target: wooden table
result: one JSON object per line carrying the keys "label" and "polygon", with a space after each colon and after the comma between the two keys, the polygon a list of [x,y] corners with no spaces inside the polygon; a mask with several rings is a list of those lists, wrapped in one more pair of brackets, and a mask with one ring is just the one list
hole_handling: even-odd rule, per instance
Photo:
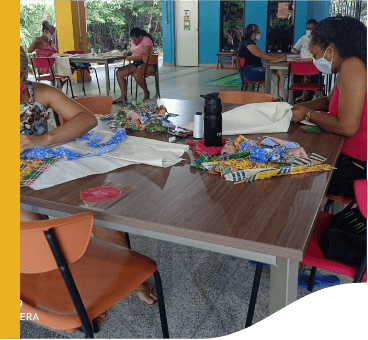
{"label": "wooden table", "polygon": [[[89,211],[94,214],[96,225],[191,246],[271,264],[270,304],[269,311],[273,313],[296,300],[297,288],[298,262],[303,258],[320,205],[331,177],[331,172],[321,172],[303,175],[285,176],[236,185],[221,178],[189,167],[190,162],[195,158],[190,150],[183,157],[185,161],[169,168],[162,168],[143,165],[136,165],[118,169],[104,174],[95,175],[65,183],[51,188],[37,191],[25,187],[20,190],[21,209],[42,213],[58,217]],[[326,163],[335,165],[344,137],[326,133],[310,133],[301,129],[301,125],[295,123],[287,133],[278,133],[273,136],[300,143],[307,152],[314,152],[327,158]],[[80,198],[80,192],[89,188],[106,184],[119,187],[123,194],[116,200],[87,207]],[[166,106],[169,112],[181,114],[174,123],[188,123],[196,111],[203,111],[203,101],[193,101],[166,99],[159,99],[158,103]],[[140,132],[133,135],[165,140],[170,136],[145,132]],[[263,134],[248,136],[254,139]],[[229,109],[230,105],[223,105],[224,110]]]}
{"label": "wooden table", "polygon": [[278,61],[280,62],[269,61],[264,64],[265,69],[266,67],[265,84],[265,93],[271,93],[271,70],[286,70],[286,72],[289,68],[289,63],[290,61],[301,62],[310,62],[310,59],[300,59],[294,57],[294,58],[289,59],[286,61]]}
{"label": "wooden table", "polygon": [[110,84],[109,71],[109,67],[107,66],[115,61],[125,59],[126,57],[119,55],[121,56],[103,56],[89,53],[87,54],[80,54],[71,56],[69,59],[70,62],[89,63],[96,63],[105,65],[106,90],[106,95],[109,96]]}
{"label": "wooden table", "polygon": [[[217,53],[217,67],[215,68],[222,68],[222,64],[225,63],[231,63],[231,67],[232,69],[236,68],[235,58],[234,57],[236,56],[236,52],[232,51],[228,51],[230,52],[221,52]],[[228,60],[221,59],[222,56],[231,57],[231,61],[230,59]]]}

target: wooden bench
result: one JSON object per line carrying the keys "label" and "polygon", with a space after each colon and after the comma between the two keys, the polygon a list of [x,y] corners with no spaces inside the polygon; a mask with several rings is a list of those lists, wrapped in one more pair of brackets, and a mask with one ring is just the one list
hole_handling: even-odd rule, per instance
{"label": "wooden bench", "polygon": [[[233,69],[236,68],[236,61],[235,63],[236,52],[219,52],[217,55],[217,69],[220,68],[222,68],[222,64],[231,64],[231,68]],[[232,58],[230,59],[222,59],[223,56],[230,57]]]}

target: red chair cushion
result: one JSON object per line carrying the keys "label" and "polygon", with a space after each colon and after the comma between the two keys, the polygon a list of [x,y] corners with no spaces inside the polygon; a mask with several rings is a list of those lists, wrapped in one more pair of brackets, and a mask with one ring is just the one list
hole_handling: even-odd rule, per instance
{"label": "red chair cushion", "polygon": [[290,88],[292,91],[301,90],[309,90],[318,91],[322,89],[323,87],[324,86],[320,84],[308,83],[298,83],[291,85]]}
{"label": "red chair cushion", "polygon": [[303,76],[307,76],[316,75],[320,74],[319,70],[316,68],[313,62],[300,62],[290,61],[289,63],[289,67],[290,73],[297,75]]}
{"label": "red chair cushion", "polygon": [[245,84],[250,83],[265,83],[265,81],[263,80],[254,80],[256,81],[252,80],[243,80],[244,85]]}
{"label": "red chair cushion", "polygon": [[366,218],[367,218],[367,180],[358,180],[354,182],[354,190],[358,207],[362,215]]}
{"label": "red chair cushion", "polygon": [[[359,265],[350,265],[339,262],[334,260],[326,259],[320,247],[320,242],[322,238],[326,232],[330,222],[334,215],[324,212],[320,212],[316,221],[313,233],[310,240],[306,251],[303,258],[302,263],[308,265],[327,270],[354,278],[359,268]],[[367,271],[365,271],[362,281],[366,281],[367,277]]]}

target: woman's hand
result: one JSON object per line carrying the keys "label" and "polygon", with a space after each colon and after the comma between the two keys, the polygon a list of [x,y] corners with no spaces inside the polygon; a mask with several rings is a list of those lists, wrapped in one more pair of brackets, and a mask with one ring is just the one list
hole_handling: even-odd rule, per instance
{"label": "woman's hand", "polygon": [[292,112],[293,114],[291,120],[293,123],[297,123],[305,119],[306,114],[312,110],[310,109],[302,106],[296,105],[292,107]]}
{"label": "woman's hand", "polygon": [[22,154],[25,150],[34,148],[35,147],[39,147],[44,146],[44,139],[46,139],[42,136],[37,136],[21,134],[20,137],[20,154]]}
{"label": "woman's hand", "polygon": [[126,59],[128,61],[132,61],[133,59],[133,57],[131,56],[127,56]]}

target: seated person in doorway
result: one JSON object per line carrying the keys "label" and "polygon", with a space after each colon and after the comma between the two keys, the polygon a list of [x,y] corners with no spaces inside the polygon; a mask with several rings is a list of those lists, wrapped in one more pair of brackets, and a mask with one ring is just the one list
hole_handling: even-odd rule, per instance
{"label": "seated person in doorway", "polygon": [[[26,52],[20,46],[20,152],[21,155],[25,150],[37,147],[49,147],[54,145],[68,142],[84,134],[94,128],[97,124],[97,120],[94,115],[88,110],[68,97],[57,88],[41,83],[27,81],[28,73],[28,60]],[[94,236],[104,240],[112,242],[122,246],[127,247],[124,233],[95,226],[93,230]],[[154,305],[157,301],[157,297],[154,291],[154,286],[146,282],[139,286],[135,291],[142,302],[148,305]],[[51,116],[49,110],[50,109],[55,111],[68,121],[64,124],[49,131],[47,122]],[[20,221],[30,221],[34,220],[47,219],[48,217],[41,214],[20,210]],[[105,313],[100,319],[106,318]],[[37,106],[37,110],[32,109]]]}
{"label": "seated person in doorway", "polygon": [[[313,57],[309,51],[309,44],[312,31],[318,22],[314,19],[307,20],[306,30],[306,34],[302,36],[292,48],[291,52],[296,54],[300,52],[300,59],[310,59]],[[298,98],[302,95],[301,101],[309,101],[313,99],[314,91],[293,91],[294,98]],[[319,83],[319,75],[318,75],[308,77],[308,81],[312,83]],[[303,76],[294,75],[293,78],[294,83],[298,83],[303,81]]]}
{"label": "seated person in doorway", "polygon": [[[148,91],[144,77],[144,72],[145,66],[142,60],[142,55],[149,55],[153,54],[153,48],[154,44],[152,36],[147,32],[139,27],[135,27],[130,32],[131,43],[130,50],[126,54],[126,60],[133,61],[129,65],[119,68],[116,73],[117,80],[121,91],[121,96],[112,102],[115,104],[118,103],[123,103],[127,100],[126,95],[127,86],[125,78],[129,75],[132,75],[137,83],[144,90],[144,100],[148,100],[150,96],[150,92]],[[156,70],[154,65],[147,65],[147,74],[154,74]]]}
{"label": "seated person in doorway", "polygon": [[[337,162],[328,190],[328,194],[354,197],[353,182],[359,179],[366,179],[367,143],[367,27],[357,19],[349,17],[329,17],[319,22],[312,32],[309,47],[315,66],[323,73],[328,74],[337,73],[337,80],[333,89],[327,96],[294,106],[292,121],[299,122],[304,119],[315,124],[325,131],[346,137],[343,143],[340,156]],[[354,31],[354,40],[350,35]]]}
{"label": "seated person in doorway", "polygon": [[[238,56],[246,59],[245,64],[241,71],[240,77],[245,80],[258,80],[265,81],[265,68],[263,67],[262,60],[269,61],[287,61],[286,54],[266,53],[262,52],[257,46],[255,42],[261,38],[261,32],[259,28],[256,24],[249,24],[246,28],[244,37],[239,45]],[[277,72],[277,77],[279,77],[279,82],[280,86],[276,90],[272,91],[275,92],[274,96],[277,100],[281,95],[281,89],[283,93],[284,81],[284,71],[280,71],[282,72]]]}

